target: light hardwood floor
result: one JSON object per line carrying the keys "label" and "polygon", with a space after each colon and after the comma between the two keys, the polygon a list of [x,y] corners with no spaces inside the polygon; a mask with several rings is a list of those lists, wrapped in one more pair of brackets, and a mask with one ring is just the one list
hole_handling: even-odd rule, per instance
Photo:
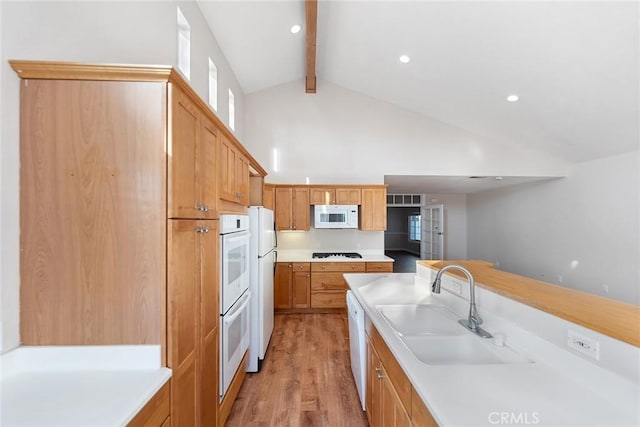
{"label": "light hardwood floor", "polygon": [[350,367],[346,314],[277,314],[271,342],[261,372],[254,374],[248,374],[228,419],[226,426],[368,426],[365,413],[362,411]]}

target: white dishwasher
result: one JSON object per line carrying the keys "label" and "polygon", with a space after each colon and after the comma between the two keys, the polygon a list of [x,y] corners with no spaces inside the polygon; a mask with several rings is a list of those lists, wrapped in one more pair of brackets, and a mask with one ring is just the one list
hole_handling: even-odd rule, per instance
{"label": "white dishwasher", "polygon": [[362,406],[365,411],[366,370],[365,324],[364,311],[354,295],[351,291],[347,291],[346,296],[348,311],[349,334],[350,350],[351,367],[355,382]]}

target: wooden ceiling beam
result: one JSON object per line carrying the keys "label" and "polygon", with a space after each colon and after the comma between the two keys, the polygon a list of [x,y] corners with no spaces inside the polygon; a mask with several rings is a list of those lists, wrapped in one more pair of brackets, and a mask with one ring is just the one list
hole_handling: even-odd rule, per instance
{"label": "wooden ceiling beam", "polygon": [[306,28],[306,93],[316,93],[316,50],[317,28],[317,10],[318,0],[305,0]]}

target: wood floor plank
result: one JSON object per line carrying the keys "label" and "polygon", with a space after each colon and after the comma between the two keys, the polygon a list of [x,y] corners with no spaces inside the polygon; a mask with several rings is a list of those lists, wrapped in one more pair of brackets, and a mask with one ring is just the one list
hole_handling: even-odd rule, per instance
{"label": "wood floor plank", "polygon": [[350,367],[348,333],[346,314],[276,314],[274,330],[265,360],[260,373],[248,374],[227,420],[226,426],[342,426],[367,427],[366,414],[362,411]]}

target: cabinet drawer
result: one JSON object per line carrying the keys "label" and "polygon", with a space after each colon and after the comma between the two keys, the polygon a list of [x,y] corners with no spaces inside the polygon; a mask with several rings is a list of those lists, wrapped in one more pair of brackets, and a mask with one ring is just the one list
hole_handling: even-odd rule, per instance
{"label": "cabinet drawer", "polygon": [[291,264],[294,272],[298,271],[302,271],[307,272],[311,271],[310,264],[311,263],[297,263],[295,262]]}
{"label": "cabinet drawer", "polygon": [[348,287],[341,272],[331,272],[327,273],[313,273],[311,277],[311,290],[333,290],[342,289],[346,290]]}
{"label": "cabinet drawer", "polygon": [[311,296],[311,308],[346,308],[346,290],[332,290],[330,291],[312,291]]}
{"label": "cabinet drawer", "polygon": [[311,271],[325,272],[365,272],[366,267],[364,262],[319,262],[317,263],[311,263]]}
{"label": "cabinet drawer", "polygon": [[391,262],[366,262],[366,271],[369,272],[393,272],[393,263]]}

